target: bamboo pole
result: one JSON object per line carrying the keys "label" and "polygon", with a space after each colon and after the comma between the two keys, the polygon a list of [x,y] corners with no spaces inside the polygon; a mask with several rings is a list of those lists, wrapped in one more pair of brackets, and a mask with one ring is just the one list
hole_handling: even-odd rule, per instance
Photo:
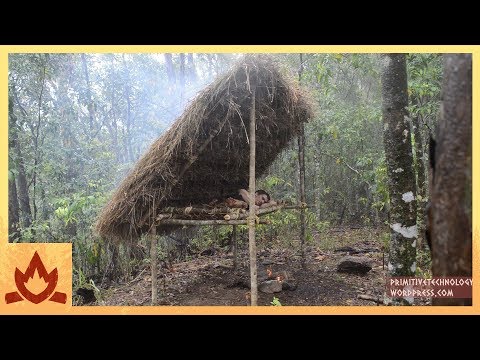
{"label": "bamboo pole", "polygon": [[255,120],[255,96],[256,90],[254,86],[252,90],[250,117],[250,127],[249,140],[250,144],[249,179],[249,217],[248,221],[249,231],[249,247],[251,294],[251,306],[257,306],[258,293],[257,284],[257,273],[256,254],[255,231],[255,220],[256,216],[255,211],[255,168],[256,146],[255,139],[256,141],[255,126],[256,128]]}
{"label": "bamboo pole", "polygon": [[237,226],[235,225],[233,225],[232,235],[233,249],[233,269],[236,270],[237,268]]}

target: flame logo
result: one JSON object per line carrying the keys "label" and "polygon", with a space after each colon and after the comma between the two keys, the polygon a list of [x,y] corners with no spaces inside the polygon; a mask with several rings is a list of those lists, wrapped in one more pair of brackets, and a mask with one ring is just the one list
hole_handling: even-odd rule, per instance
{"label": "flame logo", "polygon": [[[7,304],[19,301],[23,301],[25,299],[35,304],[38,304],[48,299],[51,301],[65,304],[67,297],[65,293],[57,292],[54,293],[58,280],[58,271],[55,267],[49,274],[37,252],[35,252],[25,272],[25,274],[16,267],[14,277],[18,291],[5,294],[5,299]],[[40,286],[40,291],[38,293],[34,293],[29,289],[32,289],[31,280],[34,280],[37,290]],[[43,278],[44,288],[42,291],[41,280]],[[37,272],[37,277],[34,276]]]}

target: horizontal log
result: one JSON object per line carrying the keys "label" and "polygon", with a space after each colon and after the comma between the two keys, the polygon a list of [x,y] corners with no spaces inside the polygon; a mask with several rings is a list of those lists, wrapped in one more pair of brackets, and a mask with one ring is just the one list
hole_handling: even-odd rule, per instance
{"label": "horizontal log", "polygon": [[229,213],[233,211],[237,211],[241,210],[244,212],[246,211],[244,209],[240,209],[230,208],[225,206],[221,207],[194,207],[190,206],[190,207],[181,208],[171,207],[167,207],[160,210],[163,215],[168,213],[182,215],[190,215],[207,214],[207,215],[224,214]]}
{"label": "horizontal log", "polygon": [[[258,216],[263,215],[277,211],[285,206],[282,204],[278,205],[277,205],[265,208],[260,208],[256,211],[256,215]],[[226,220],[243,219],[247,219],[248,217],[248,212],[242,213],[240,213],[236,212],[238,213],[230,213],[224,216],[225,221]]]}
{"label": "horizontal log", "polygon": [[317,206],[311,205],[307,205],[303,206],[299,205],[287,205],[283,207],[285,208],[283,209],[295,209],[310,208],[314,208]]}
{"label": "horizontal log", "polygon": [[[248,219],[240,220],[197,220],[175,219],[165,219],[159,221],[157,225],[181,225],[192,226],[215,225],[248,225]],[[270,221],[264,219],[260,219],[257,224],[270,224]]]}

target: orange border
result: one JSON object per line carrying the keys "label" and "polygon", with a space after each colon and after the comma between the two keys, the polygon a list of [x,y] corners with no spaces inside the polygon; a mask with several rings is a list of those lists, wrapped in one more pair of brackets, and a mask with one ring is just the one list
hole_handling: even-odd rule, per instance
{"label": "orange border", "polygon": [[[279,53],[315,52],[320,53],[361,53],[408,52],[473,53],[473,139],[479,135],[479,112],[480,76],[476,76],[480,68],[480,46],[459,45],[421,46],[402,45],[388,46],[310,46],[287,45],[277,46],[266,45],[246,46],[211,46],[205,45],[183,46],[29,46],[0,46],[0,106],[1,110],[0,121],[0,165],[2,176],[0,176],[0,251],[4,251],[7,242],[8,216],[8,138],[8,54],[23,52],[33,53],[40,52],[58,53],[67,52],[130,53],[141,52],[145,53],[166,52],[194,52],[211,53],[215,52],[246,53],[266,52]],[[473,221],[473,307],[397,307],[363,306],[342,306],[254,307],[239,307],[216,306],[194,307],[180,306],[176,307],[166,306],[127,306],[121,307],[99,306],[71,307],[64,313],[69,314],[168,314],[172,315],[183,314],[233,314],[237,315],[252,314],[288,314],[292,315],[337,314],[480,314],[480,288],[477,284],[479,275],[479,220],[478,211],[479,203],[478,180],[473,185],[472,217]],[[473,179],[479,179],[479,166],[478,162],[479,144],[473,141]],[[47,314],[39,305],[37,314]]]}

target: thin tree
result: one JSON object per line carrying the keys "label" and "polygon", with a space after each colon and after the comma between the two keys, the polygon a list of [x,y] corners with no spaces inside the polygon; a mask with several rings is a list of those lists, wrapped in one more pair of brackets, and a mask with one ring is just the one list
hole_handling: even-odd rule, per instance
{"label": "thin tree", "polygon": [[[437,144],[435,148],[435,164],[433,178],[433,188],[431,196],[431,217],[432,221],[430,225],[432,244],[432,271],[434,276],[472,276],[472,249],[471,214],[472,181],[471,177],[472,165],[472,59],[470,54],[449,54],[444,57],[443,99],[438,127]],[[472,305],[472,299],[444,298],[433,299],[433,305]]]}
{"label": "thin tree", "polygon": [[17,189],[14,175],[9,173],[8,184],[8,203],[9,237],[9,241],[12,242],[19,238],[19,204],[18,200]]}
{"label": "thin tree", "polygon": [[[416,194],[412,150],[410,139],[410,127],[407,109],[408,102],[407,83],[406,60],[405,54],[385,54],[382,58],[382,72],[381,76],[382,88],[382,110],[384,126],[384,142],[388,179],[388,185],[390,200],[390,206],[389,221],[391,230],[390,237],[388,272],[390,277],[407,276],[414,276],[416,268],[416,244],[417,236],[416,213]],[[413,298],[394,298],[391,303],[396,305],[413,303]]]}
{"label": "thin tree", "polygon": [[[32,222],[32,214],[30,205],[30,201],[27,178],[25,168],[25,162],[21,147],[18,143],[18,127],[17,118],[13,110],[13,99],[9,96],[9,118],[10,138],[9,137],[10,144],[10,151],[15,154],[16,158],[18,189],[18,195],[19,207],[22,215],[23,223],[23,228],[27,228],[31,226]],[[15,92],[15,88],[12,86],[12,92]]]}
{"label": "thin tree", "polygon": [[[305,269],[306,267],[305,244],[306,236],[306,230],[305,207],[306,203],[305,188],[305,135],[304,126],[303,122],[300,126],[300,131],[298,137],[298,149],[299,171],[299,196],[301,205],[300,212],[300,236],[301,258],[302,267]],[[300,65],[298,73],[299,78],[299,82],[301,82],[304,68],[303,57],[300,52]]]}

